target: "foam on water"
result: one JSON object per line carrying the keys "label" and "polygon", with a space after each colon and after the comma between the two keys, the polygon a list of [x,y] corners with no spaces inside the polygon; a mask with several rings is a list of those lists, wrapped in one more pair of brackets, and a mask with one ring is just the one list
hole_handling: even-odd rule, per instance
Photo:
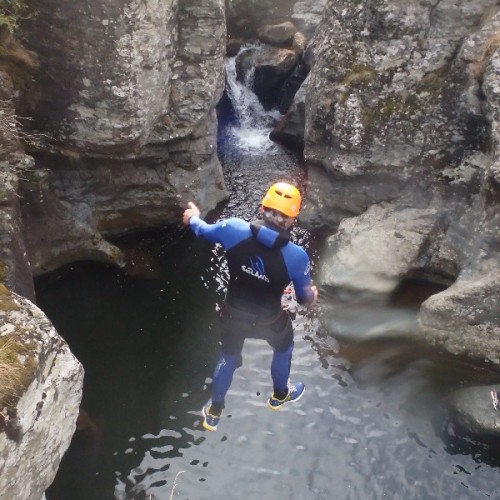
{"label": "foam on water", "polygon": [[[226,91],[235,111],[237,118],[237,124],[229,129],[241,151],[251,154],[259,154],[266,152],[277,151],[278,146],[269,139],[269,134],[281,115],[276,109],[266,111],[252,90],[253,76],[252,71],[247,75],[244,82],[237,80],[236,61],[236,56],[226,60],[226,76],[227,86]],[[247,45],[241,49],[240,54],[256,48],[256,45]]]}

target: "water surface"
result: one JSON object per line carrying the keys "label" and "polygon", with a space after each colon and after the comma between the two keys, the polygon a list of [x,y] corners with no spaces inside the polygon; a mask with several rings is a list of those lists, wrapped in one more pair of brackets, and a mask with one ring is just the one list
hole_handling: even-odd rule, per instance
{"label": "water surface", "polygon": [[[202,430],[200,409],[209,397],[210,376],[217,356],[216,304],[220,299],[217,279],[209,279],[219,260],[207,245],[183,233],[173,241],[161,234],[141,243],[156,251],[156,277],[152,279],[125,276],[119,270],[95,264],[82,264],[41,279],[37,284],[40,303],[86,368],[83,407],[99,428],[96,432],[77,431],[55,483],[47,495],[48,500],[168,499],[178,475],[174,498],[204,499],[223,496],[229,499],[264,499],[495,498],[498,492],[499,449],[457,433],[446,413],[446,400],[452,389],[489,379],[488,371],[449,359],[412,343],[390,338],[335,340],[320,326],[314,314],[307,316],[299,309],[295,322],[296,338],[292,375],[306,383],[306,393],[299,403],[274,413],[264,405],[271,390],[270,367],[271,353],[266,343],[252,340],[245,345],[243,366],[237,371],[227,399],[227,409],[216,433]],[[347,304],[342,320],[356,330],[356,320]],[[382,313],[373,305],[375,319]],[[364,317],[358,328],[367,326]]]}

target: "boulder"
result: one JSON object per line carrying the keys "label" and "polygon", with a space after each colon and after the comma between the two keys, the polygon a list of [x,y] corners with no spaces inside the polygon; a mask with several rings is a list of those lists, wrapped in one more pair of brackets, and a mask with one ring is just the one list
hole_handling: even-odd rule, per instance
{"label": "boulder", "polygon": [[487,360],[500,365],[500,269],[498,262],[491,262],[485,266],[482,273],[476,272],[468,277],[466,272],[454,284],[444,291],[431,297],[425,301],[420,310],[419,321],[423,339],[454,354],[463,355],[483,361]]}
{"label": "boulder", "polygon": [[448,398],[448,403],[452,417],[458,424],[469,432],[477,436],[500,436],[500,412],[495,410],[492,403],[492,399],[490,394],[491,390],[497,390],[499,386],[474,386],[458,390]]}
{"label": "boulder", "polygon": [[266,25],[275,25],[290,21],[290,17],[296,0],[232,0],[226,2],[226,9],[227,29],[229,38],[242,38],[248,41],[257,38],[260,29]]}
{"label": "boulder", "polygon": [[286,106],[286,110],[283,117],[274,128],[271,132],[269,136],[272,141],[279,143],[290,149],[302,154],[304,146],[305,114],[305,92],[306,83],[303,82],[298,91],[294,94],[291,106]]}
{"label": "boulder", "polygon": [[[0,349],[5,355],[0,357],[0,367],[3,368],[0,395],[0,489],[2,498],[11,500],[42,499],[45,491],[54,479],[63,455],[68,448],[75,430],[82,393],[83,375],[82,366],[71,353],[66,343],[57,333],[52,325],[41,311],[28,300],[9,291],[0,284]],[[8,365],[2,364],[7,357]]]}
{"label": "boulder", "polygon": [[404,279],[418,277],[419,272],[429,258],[427,251],[434,232],[436,232],[439,222],[437,211],[432,209],[397,208],[390,204],[373,205],[362,216],[343,219],[336,234],[328,239],[319,274],[321,284],[331,287],[383,295],[387,296],[393,292]]}
{"label": "boulder", "polygon": [[281,47],[291,46],[295,35],[297,32],[297,28],[289,21],[276,25],[266,25],[259,29],[258,37],[261,42],[274,46]]}
{"label": "boulder", "polygon": [[[308,86],[304,156],[309,165],[319,165],[334,182],[343,179],[345,189],[356,189],[360,178],[365,176],[366,198],[360,209],[381,201],[380,190],[384,191],[385,199],[398,197],[401,184],[416,179],[415,196],[425,195],[430,189],[449,189],[441,172],[451,165],[458,166],[472,150],[485,150],[487,141],[485,133],[486,120],[479,106],[479,100],[470,98],[470,80],[464,62],[456,56],[465,37],[475,30],[484,12],[493,2],[468,2],[457,5],[451,2],[442,2],[436,7],[420,2],[401,3],[396,1],[376,2],[376,8],[341,0],[327,2],[322,22],[313,39],[314,63]],[[315,217],[323,218],[323,214],[309,213],[303,217],[312,224],[319,224]],[[339,215],[333,206],[329,213],[333,226]],[[313,190],[311,207],[319,206],[320,201]],[[357,212],[360,206],[355,196],[350,211]],[[339,205],[338,212],[344,212],[345,207]]]}

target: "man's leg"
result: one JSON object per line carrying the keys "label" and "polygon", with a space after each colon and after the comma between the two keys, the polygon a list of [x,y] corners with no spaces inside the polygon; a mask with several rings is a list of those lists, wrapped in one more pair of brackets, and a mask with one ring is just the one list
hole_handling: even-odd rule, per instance
{"label": "man's leg", "polygon": [[244,337],[235,333],[231,323],[226,317],[221,323],[221,349],[218,361],[214,370],[212,385],[212,395],[211,402],[206,404],[203,408],[202,412],[204,417],[203,426],[206,430],[216,431],[225,403],[225,397],[231,385],[234,372],[241,364],[241,354],[244,342]]}
{"label": "man's leg", "polygon": [[304,393],[305,387],[302,382],[290,382],[289,378],[290,374],[292,355],[294,346],[293,337],[293,327],[289,318],[287,324],[283,331],[285,333],[278,339],[268,341],[274,350],[271,368],[271,374],[273,382],[273,393],[269,399],[267,404],[270,409],[277,410],[287,403],[299,400]]}
{"label": "man's leg", "polygon": [[273,382],[274,396],[279,399],[284,399],[288,393],[288,382],[290,373],[292,354],[294,345],[293,340],[288,347],[283,351],[274,350],[271,366],[271,374]]}
{"label": "man's leg", "polygon": [[234,372],[240,364],[241,354],[231,354],[221,351],[218,362],[214,370],[212,388],[212,399],[210,413],[217,415],[221,413],[223,408],[226,394],[229,389],[232,382]]}

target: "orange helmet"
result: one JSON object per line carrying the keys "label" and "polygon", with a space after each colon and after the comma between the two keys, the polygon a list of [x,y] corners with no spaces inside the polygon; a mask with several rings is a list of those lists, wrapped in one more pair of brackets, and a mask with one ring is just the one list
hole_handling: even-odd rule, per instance
{"label": "orange helmet", "polygon": [[279,211],[289,217],[296,217],[299,213],[301,202],[301,196],[299,191],[296,187],[284,182],[278,182],[270,187],[262,202],[262,207],[269,208]]}

